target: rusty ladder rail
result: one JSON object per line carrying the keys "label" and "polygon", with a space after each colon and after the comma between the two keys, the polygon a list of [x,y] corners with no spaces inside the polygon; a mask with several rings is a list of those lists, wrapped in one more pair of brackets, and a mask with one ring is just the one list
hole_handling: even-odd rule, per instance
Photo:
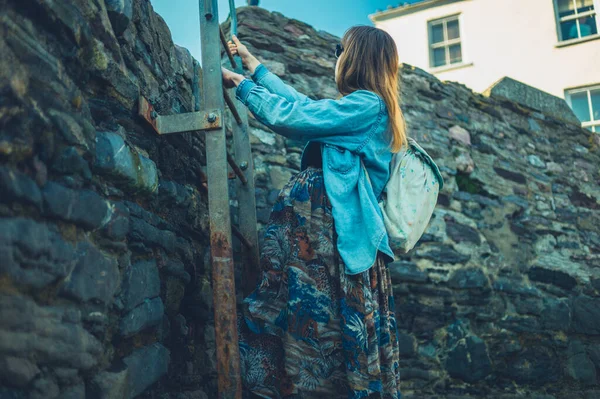
{"label": "rusty ladder rail", "polygon": [[[158,115],[154,108],[142,95],[139,99],[138,112],[159,135],[200,131],[205,132],[206,145],[211,258],[219,399],[242,399],[239,350],[236,317],[236,298],[232,244],[232,231],[243,245],[244,257],[244,275],[257,273],[259,255],[254,182],[254,169],[248,133],[248,117],[246,112],[237,112],[241,104],[235,97],[235,88],[228,93],[222,84],[220,43],[224,47],[233,69],[239,73],[244,73],[239,55],[233,56],[229,50],[225,36],[219,25],[217,0],[199,0],[203,79],[202,106],[201,111],[172,115]],[[238,227],[232,225],[229,204],[228,167],[228,163],[237,177],[236,191],[238,198]],[[232,124],[234,156],[227,151],[224,119],[226,102],[235,120]],[[234,0],[229,0],[232,34],[237,34],[237,19]]]}

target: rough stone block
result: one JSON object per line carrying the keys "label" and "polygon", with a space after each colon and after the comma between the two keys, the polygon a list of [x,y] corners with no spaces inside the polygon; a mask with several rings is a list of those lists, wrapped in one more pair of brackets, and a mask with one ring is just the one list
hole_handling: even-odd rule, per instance
{"label": "rough stone block", "polygon": [[100,171],[108,175],[113,177],[122,184],[124,188],[132,192],[154,193],[158,187],[158,176],[156,166],[154,162],[133,150],[126,144],[124,140],[119,134],[112,132],[98,132],[96,138],[96,158],[95,167]]}
{"label": "rough stone block", "polygon": [[60,235],[54,230],[49,229],[47,225],[38,223],[28,219],[19,218],[0,219],[0,275],[7,276],[16,283],[40,289],[65,277],[70,273],[75,264],[74,249],[72,245],[64,241]]}
{"label": "rough stone block", "polygon": [[124,337],[130,337],[147,328],[158,325],[161,321],[164,315],[164,306],[161,298],[157,297],[152,299],[148,299],[125,315],[123,317],[119,322],[118,333]]}
{"label": "rough stone block", "polygon": [[572,311],[572,327],[575,332],[593,335],[600,335],[600,298],[593,298],[585,296],[578,296],[572,299],[571,307]]}
{"label": "rough stone block", "polygon": [[508,77],[504,77],[482,93],[487,96],[495,96],[502,97],[540,111],[545,114],[567,122],[579,125],[580,122],[564,99],[552,95],[528,85]]}
{"label": "rough stone block", "polygon": [[9,200],[16,201],[20,201],[34,205],[39,209],[41,209],[42,203],[42,197],[40,189],[33,180],[26,175],[15,170],[2,166],[0,169],[0,189],[3,193],[0,197],[3,202]]}
{"label": "rough stone block", "polygon": [[122,291],[121,295],[125,309],[128,311],[134,308],[148,299],[156,297],[160,294],[160,279],[158,270],[155,259],[147,261],[142,261],[135,263],[127,268],[124,273],[123,280]]}
{"label": "rough stone block", "polygon": [[175,250],[176,237],[173,232],[165,230],[161,230],[151,225],[145,221],[135,217],[130,218],[130,229],[129,236],[132,240],[159,246],[170,252]]}
{"label": "rough stone block", "polygon": [[111,303],[113,297],[119,286],[120,275],[117,263],[115,259],[104,254],[100,251],[90,242],[85,241],[78,244],[76,253],[77,263],[74,269],[67,278],[62,288],[62,294],[85,302],[95,300],[107,304]]}
{"label": "rough stone block", "polygon": [[122,361],[128,366],[128,377],[127,386],[128,398],[132,398],[137,396],[161,378],[168,370],[170,359],[170,354],[169,350],[159,343],[145,347],[134,352]]}
{"label": "rough stone block", "polygon": [[36,364],[52,365],[72,368],[80,370],[88,370],[97,365],[98,360],[103,353],[102,345],[98,340],[83,328],[79,310],[70,307],[56,306],[43,307],[38,305],[30,298],[18,295],[1,294],[0,299],[0,350],[0,358],[7,356],[19,357],[27,359],[35,359]]}
{"label": "rough stone block", "polygon": [[110,21],[113,28],[114,33],[118,36],[122,34],[127,28],[133,16],[133,0],[104,0],[107,8]]}
{"label": "rough stone block", "polygon": [[492,369],[485,342],[476,336],[469,336],[458,342],[454,348],[449,351],[445,367],[449,374],[453,377],[472,383],[481,380],[491,373]]}
{"label": "rough stone block", "polygon": [[90,229],[96,229],[105,225],[108,221],[111,215],[111,208],[107,201],[94,192],[89,190],[83,190],[79,191],[70,189],[53,182],[50,182],[44,187],[43,192],[46,212],[53,216],[78,224]]}
{"label": "rough stone block", "polygon": [[448,285],[453,288],[462,289],[484,289],[489,288],[489,282],[486,276],[482,269],[476,268],[467,268],[465,269],[459,269],[454,272],[448,281]]}

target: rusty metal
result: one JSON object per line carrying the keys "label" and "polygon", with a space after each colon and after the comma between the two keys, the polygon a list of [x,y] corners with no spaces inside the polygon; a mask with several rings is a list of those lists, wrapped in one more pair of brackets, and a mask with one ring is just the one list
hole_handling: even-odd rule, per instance
{"label": "rusty metal", "polygon": [[153,106],[142,96],[140,96],[138,102],[138,115],[142,117],[155,131],[160,134],[158,129],[157,122],[155,115],[157,115],[155,110]]}
{"label": "rusty metal", "polygon": [[227,92],[227,91],[224,87],[223,92],[223,96],[227,105],[236,121],[239,125],[243,124],[243,121],[234,103],[231,99],[231,98]]}
{"label": "rusty metal", "polygon": [[237,65],[234,59],[230,49],[228,45],[227,40],[221,28],[219,28],[221,42],[224,47],[230,61],[232,68],[237,68]]}
{"label": "rusty metal", "polygon": [[138,114],[160,135],[166,134],[199,131],[215,130],[222,127],[222,114],[219,109],[207,110],[202,110],[197,112],[169,115],[159,115],[151,104],[141,95],[138,102]]}
{"label": "rusty metal", "polygon": [[[241,399],[241,379],[237,324],[233,255],[231,244],[231,220],[229,210],[229,197],[226,142],[225,128],[221,127],[206,135],[207,172],[208,178],[208,196],[210,220],[210,238],[216,347],[219,399]],[[203,76],[204,82],[203,93],[204,101],[202,102],[207,109],[223,110],[224,106],[219,39],[218,7],[217,0],[199,0]]]}
{"label": "rusty metal", "polygon": [[237,164],[229,152],[227,152],[227,160],[234,172],[244,185],[247,185],[248,182],[245,176],[243,171],[241,169]]}

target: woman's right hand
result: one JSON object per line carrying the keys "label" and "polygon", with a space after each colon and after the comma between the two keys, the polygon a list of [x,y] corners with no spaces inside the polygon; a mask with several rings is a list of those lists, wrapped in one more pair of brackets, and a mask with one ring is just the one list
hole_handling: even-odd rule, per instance
{"label": "woman's right hand", "polygon": [[248,59],[252,57],[251,53],[249,51],[246,46],[239,41],[236,35],[232,35],[233,43],[232,40],[228,41],[229,48],[231,52],[233,55],[237,54],[241,57],[244,64],[245,64]]}
{"label": "woman's right hand", "polygon": [[236,35],[232,35],[233,42],[228,40],[228,46],[232,54],[235,55],[237,54],[241,57],[243,65],[251,72],[249,73],[254,73],[255,68],[261,63],[251,54],[246,46],[240,42]]}

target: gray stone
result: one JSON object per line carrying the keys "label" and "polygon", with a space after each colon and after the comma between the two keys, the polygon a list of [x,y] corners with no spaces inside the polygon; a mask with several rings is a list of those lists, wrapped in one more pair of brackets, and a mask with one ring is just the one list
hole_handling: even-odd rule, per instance
{"label": "gray stone", "polygon": [[5,384],[18,387],[26,387],[40,372],[40,371],[36,364],[28,359],[10,356],[0,356],[0,380]]}
{"label": "gray stone", "polygon": [[482,93],[488,96],[502,97],[526,106],[570,123],[579,124],[580,122],[564,99],[552,95],[528,85],[508,77],[504,77]]}
{"label": "gray stone", "polygon": [[569,376],[578,382],[582,383],[583,385],[590,386],[597,384],[596,370],[594,365],[590,358],[587,356],[585,348],[582,342],[578,340],[574,340],[569,343],[567,354],[567,365],[566,369]]}
{"label": "gray stone", "polygon": [[0,219],[0,274],[7,277],[17,284],[28,286],[38,289],[43,288],[67,276],[75,265],[74,249],[72,245],[64,241],[60,235],[46,225],[22,218]]}
{"label": "gray stone", "polygon": [[105,225],[108,221],[111,215],[111,209],[107,201],[94,192],[89,190],[83,190],[79,191],[70,189],[55,183],[49,182],[43,189],[44,202],[46,211],[51,215],[73,223],[79,224],[84,227],[91,229],[97,229]]}
{"label": "gray stone", "polygon": [[567,301],[559,299],[549,298],[544,298],[544,307],[541,314],[542,320],[542,324],[546,329],[553,330],[569,331],[571,322],[571,311]]}
{"label": "gray stone", "polygon": [[158,343],[148,346],[137,350],[123,360],[128,368],[128,375],[127,388],[128,398],[132,398],[137,396],[161,378],[168,370],[170,359],[170,351]]}
{"label": "gray stone", "polygon": [[80,384],[73,386],[67,388],[59,394],[57,398],[60,399],[85,399],[86,397],[85,385],[81,382]]}
{"label": "gray stone", "polygon": [[561,271],[557,270],[552,270],[541,267],[532,267],[527,272],[529,277],[531,281],[537,281],[545,283],[552,284],[565,289],[569,290],[574,288],[577,284],[577,280],[571,276]]}
{"label": "gray stone", "polygon": [[34,205],[39,209],[41,209],[42,203],[42,196],[40,190],[34,181],[24,174],[0,165],[0,188],[2,192],[1,200],[22,201],[26,203]]}
{"label": "gray stone", "polygon": [[123,277],[122,292],[121,296],[124,304],[125,310],[129,311],[145,301],[145,300],[157,297],[160,293],[160,279],[158,269],[155,260],[141,261],[129,266],[125,271]]}
{"label": "gray stone", "polygon": [[52,365],[73,368],[83,370],[88,370],[97,365],[99,359],[103,352],[103,348],[100,342],[83,328],[79,311],[75,308],[60,306],[39,306],[31,299],[23,296],[3,294],[0,297],[0,318],[2,322],[0,326],[0,358],[7,356],[29,359],[35,359],[36,364]]}
{"label": "gray stone", "polygon": [[159,246],[170,252],[174,252],[175,249],[176,237],[173,232],[165,230],[161,230],[151,225],[145,221],[135,217],[130,218],[130,225],[129,238],[134,241],[140,241],[144,243]]}
{"label": "gray stone", "polygon": [[546,168],[546,164],[536,155],[528,155],[527,158],[529,163],[534,166],[542,169]]}
{"label": "gray stone", "polygon": [[92,243],[85,241],[78,244],[76,253],[77,261],[76,266],[66,279],[61,291],[65,295],[86,302],[91,300],[95,300],[105,304],[112,302],[112,299],[119,286],[120,276],[117,261],[98,250]]}
{"label": "gray stone", "polygon": [[581,295],[573,298],[571,303],[572,315],[572,327],[575,332],[580,333],[594,335],[600,335],[600,298],[593,298]]}
{"label": "gray stone", "polygon": [[420,283],[428,281],[427,273],[421,271],[415,263],[407,261],[397,261],[389,264],[390,272],[393,283],[409,282]]}
{"label": "gray stone", "polygon": [[488,280],[485,274],[482,269],[476,268],[462,268],[455,271],[449,279],[448,281],[448,285],[453,288],[462,289],[487,289],[490,285]]}
{"label": "gray stone", "polygon": [[455,347],[448,352],[448,357],[445,366],[450,376],[472,383],[481,380],[491,373],[492,369],[485,342],[476,336],[469,336],[458,341]]}
{"label": "gray stone", "polygon": [[449,129],[449,131],[450,137],[455,140],[464,145],[469,146],[471,145],[471,141],[469,132],[465,129],[457,125],[456,125]]}
{"label": "gray stone", "polygon": [[128,393],[128,384],[129,382],[128,377],[129,371],[126,367],[120,370],[108,371],[103,371],[95,375],[90,382],[89,399],[122,399],[132,397]]}
{"label": "gray stone", "polygon": [[110,203],[112,211],[109,221],[105,224],[101,230],[105,235],[114,240],[123,240],[129,232],[129,221],[130,215],[129,210],[123,202]]}
{"label": "gray stone", "polygon": [[109,17],[114,31],[117,36],[121,35],[127,28],[133,16],[133,0],[105,0],[105,2],[108,12]]}
{"label": "gray stone", "polygon": [[86,180],[90,180],[92,176],[88,162],[80,155],[76,148],[72,147],[66,147],[56,158],[52,165],[54,170],[67,175],[81,175]]}
{"label": "gray stone", "polygon": [[153,193],[158,189],[158,176],[156,166],[154,162],[135,151],[130,148],[119,134],[112,132],[98,132],[96,138],[96,158],[95,167],[100,171],[112,177],[130,192]]}
{"label": "gray stone", "polygon": [[121,337],[130,337],[147,328],[155,326],[161,322],[164,315],[164,306],[161,297],[157,297],[155,298],[146,300],[141,304],[123,316],[119,323],[118,332]]}

